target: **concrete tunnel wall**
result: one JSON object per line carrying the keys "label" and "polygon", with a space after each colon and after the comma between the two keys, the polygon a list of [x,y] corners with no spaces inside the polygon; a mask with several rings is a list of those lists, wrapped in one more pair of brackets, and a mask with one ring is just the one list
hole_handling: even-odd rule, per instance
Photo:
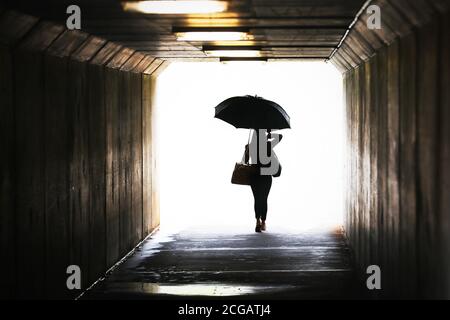
{"label": "concrete tunnel wall", "polygon": [[9,10],[0,16],[0,126],[1,149],[0,166],[1,198],[0,207],[1,265],[0,296],[4,298],[73,298],[80,294],[81,290],[69,291],[66,286],[66,268],[73,264],[81,267],[82,287],[84,290],[159,225],[158,188],[153,173],[155,164],[152,140],[152,88],[154,79],[163,67],[163,62],[101,39],[76,31],[67,31],[63,27]]}
{"label": "concrete tunnel wall", "polygon": [[363,281],[367,278],[366,269],[369,265],[380,265],[382,274],[382,291],[373,294],[381,298],[450,298],[450,209],[449,205],[450,185],[449,165],[450,161],[450,97],[449,93],[450,73],[450,17],[447,3],[439,1],[374,1],[382,8],[383,26],[379,32],[366,29],[363,15],[334,58],[334,62],[344,73],[347,119],[347,160],[346,233],[354,253],[357,270]]}

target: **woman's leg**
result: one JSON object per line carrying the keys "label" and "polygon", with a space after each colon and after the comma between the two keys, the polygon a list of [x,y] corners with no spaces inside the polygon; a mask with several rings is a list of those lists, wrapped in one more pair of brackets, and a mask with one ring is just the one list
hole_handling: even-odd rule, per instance
{"label": "woman's leg", "polygon": [[272,177],[270,176],[262,176],[261,189],[261,209],[260,207],[261,213],[261,218],[262,222],[265,222],[267,216],[268,206],[268,195],[269,195],[272,184]]}
{"label": "woman's leg", "polygon": [[255,218],[264,221],[266,220],[268,204],[267,203],[268,196],[271,188],[272,182],[272,176],[257,176],[251,186],[255,202],[254,201]]}
{"label": "woman's leg", "polygon": [[251,185],[251,187],[254,199],[254,207],[255,217],[257,220],[261,219],[261,191],[259,177],[256,177]]}

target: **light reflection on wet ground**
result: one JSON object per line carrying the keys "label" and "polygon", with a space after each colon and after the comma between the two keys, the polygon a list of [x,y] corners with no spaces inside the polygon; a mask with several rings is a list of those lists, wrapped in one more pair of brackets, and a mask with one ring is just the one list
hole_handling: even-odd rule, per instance
{"label": "light reflection on wet ground", "polygon": [[211,229],[203,230],[187,230],[176,233],[159,232],[144,242],[136,251],[101,282],[82,297],[86,299],[154,299],[168,297],[220,297],[276,299],[301,299],[334,298],[341,299],[350,298],[354,294],[352,285],[353,281],[348,249],[341,233],[334,231],[317,231],[297,233],[278,230],[263,234],[257,234],[239,230],[232,230],[217,232]]}
{"label": "light reflection on wet ground", "polygon": [[291,286],[254,286],[244,285],[218,284],[190,284],[182,285],[158,283],[122,283],[114,286],[114,291],[129,292],[138,292],[143,294],[156,295],[192,296],[215,297],[229,297],[247,295],[258,293],[274,293],[278,291],[288,290],[294,288]]}

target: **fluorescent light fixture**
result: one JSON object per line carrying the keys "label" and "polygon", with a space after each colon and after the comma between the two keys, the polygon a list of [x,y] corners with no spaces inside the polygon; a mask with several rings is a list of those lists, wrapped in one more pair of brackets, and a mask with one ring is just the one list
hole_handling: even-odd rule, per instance
{"label": "fluorescent light fixture", "polygon": [[220,13],[226,11],[228,8],[228,4],[226,1],[190,0],[178,0],[180,1],[171,0],[169,1],[132,1],[122,2],[123,9],[126,11],[132,11],[150,14],[203,14]]}
{"label": "fluorescent light fixture", "polygon": [[268,58],[262,57],[221,57],[220,60],[220,62],[225,62],[223,63],[232,62],[267,62],[268,60]]}
{"label": "fluorescent light fixture", "polygon": [[176,32],[177,40],[180,41],[234,41],[247,40],[251,40],[251,36],[247,32],[229,31],[194,31],[190,32]]}
{"label": "fluorescent light fixture", "polygon": [[206,54],[210,56],[217,57],[258,57],[262,56],[260,51],[252,50],[215,50],[213,51],[205,51]]}

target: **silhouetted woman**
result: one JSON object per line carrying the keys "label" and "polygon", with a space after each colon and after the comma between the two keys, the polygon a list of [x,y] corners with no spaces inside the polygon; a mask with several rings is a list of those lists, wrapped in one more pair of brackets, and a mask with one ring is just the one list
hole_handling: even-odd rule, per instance
{"label": "silhouetted woman", "polygon": [[252,178],[251,187],[254,198],[254,206],[256,222],[255,232],[266,231],[266,222],[268,206],[267,202],[269,193],[272,185],[272,176],[279,177],[281,173],[281,166],[273,149],[281,140],[283,136],[280,134],[272,134],[270,130],[254,130],[250,145],[247,144],[245,154],[245,158],[251,163],[259,166],[258,174]]}

